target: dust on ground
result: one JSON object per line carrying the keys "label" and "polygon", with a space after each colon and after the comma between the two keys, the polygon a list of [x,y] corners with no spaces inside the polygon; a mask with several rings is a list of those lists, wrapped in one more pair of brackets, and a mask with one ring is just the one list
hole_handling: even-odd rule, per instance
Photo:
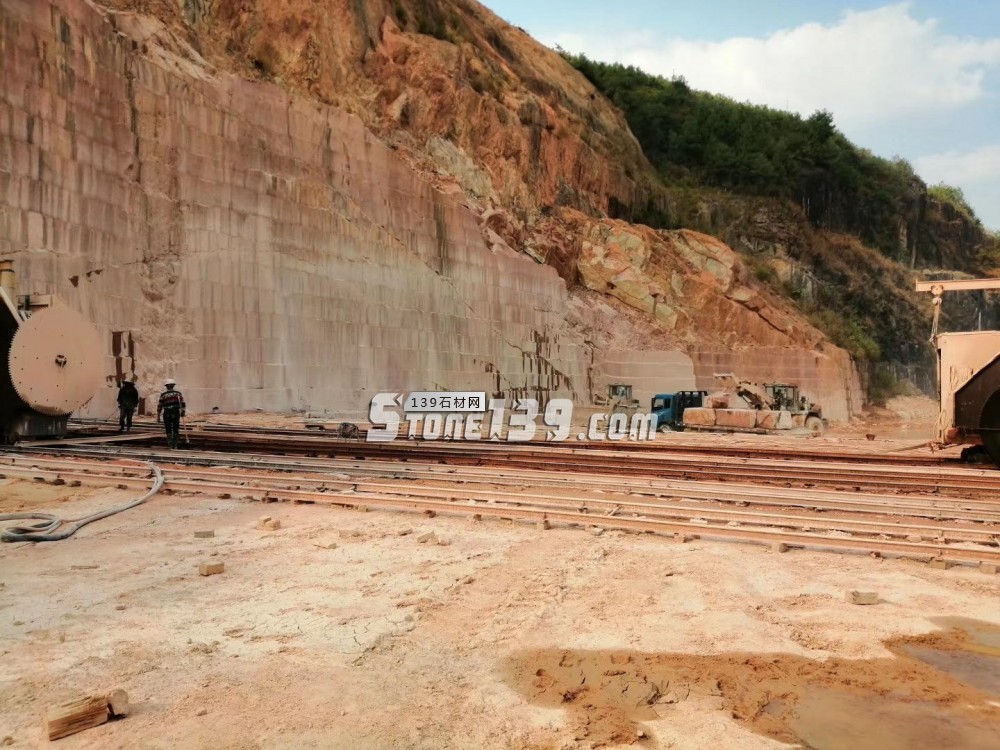
{"label": "dust on ground", "polygon": [[[10,736],[15,748],[42,745],[45,707],[76,695],[123,688],[135,706],[131,716],[58,741],[61,748],[330,749],[524,748],[529,750],[610,747],[774,749],[788,745],[747,722],[754,701],[731,696],[762,694],[752,682],[782,664],[790,686],[823,669],[842,670],[854,660],[882,660],[881,686],[910,695],[924,683],[903,677],[926,674],[912,657],[902,669],[882,642],[941,630],[932,618],[960,615],[994,623],[1000,621],[1000,580],[968,569],[937,570],[912,562],[807,552],[771,553],[756,546],[702,542],[679,544],[651,535],[608,532],[598,536],[579,530],[386,512],[365,513],[316,505],[262,505],[206,495],[158,495],[146,504],[91,525],[64,542],[0,545],[0,739]],[[561,705],[540,705],[510,678],[510,663],[524,653],[654,654],[657,665],[702,665],[700,675],[720,666],[721,695],[677,694],[660,715],[626,719],[649,736],[580,735],[579,714]],[[74,518],[133,496],[127,491],[59,487],[9,480],[0,480],[4,511],[27,506]],[[973,701],[976,686],[956,687],[944,673],[927,694],[932,702],[946,690]],[[862,607],[844,602],[846,589],[879,591],[880,604]],[[223,561],[226,572],[203,578],[196,571],[201,561]],[[263,513],[281,520],[279,531],[257,531],[256,522]],[[194,538],[194,531],[211,529],[215,538]]]}
{"label": "dust on ground", "polygon": [[891,439],[918,442],[927,441],[936,438],[936,422],[938,415],[939,405],[937,401],[925,395],[904,395],[889,399],[884,407],[868,406],[866,410],[846,423],[833,425],[831,434],[856,437],[871,433],[880,439]]}

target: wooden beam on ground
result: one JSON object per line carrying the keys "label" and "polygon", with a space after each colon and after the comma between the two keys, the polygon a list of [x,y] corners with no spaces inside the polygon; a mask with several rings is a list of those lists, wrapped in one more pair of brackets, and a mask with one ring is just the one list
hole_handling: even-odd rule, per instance
{"label": "wooden beam on ground", "polygon": [[110,719],[128,715],[130,709],[128,696],[124,690],[116,689],[106,695],[97,695],[85,696],[50,707],[47,713],[47,725],[49,740],[56,740],[104,724]]}
{"label": "wooden beam on ground", "polygon": [[50,707],[47,716],[48,735],[50,741],[74,734],[103,724],[109,719],[110,712],[106,696],[88,696]]}

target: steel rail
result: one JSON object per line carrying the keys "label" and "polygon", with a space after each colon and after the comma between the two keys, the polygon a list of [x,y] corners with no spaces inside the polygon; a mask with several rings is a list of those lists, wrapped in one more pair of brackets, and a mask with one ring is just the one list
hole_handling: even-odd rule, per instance
{"label": "steel rail", "polygon": [[269,498],[274,501],[307,502],[347,507],[381,508],[485,517],[526,520],[540,522],[552,522],[675,535],[683,540],[698,538],[748,542],[773,545],[780,551],[793,547],[808,549],[846,551],[879,555],[911,557],[923,560],[938,559],[953,563],[976,564],[1000,564],[1000,551],[994,549],[957,547],[943,544],[876,538],[861,539],[829,536],[812,532],[765,528],[749,530],[723,526],[707,526],[703,524],[673,520],[634,518],[584,513],[577,510],[557,510],[527,507],[498,507],[485,504],[462,504],[422,498],[403,497],[372,493],[343,495],[295,490],[272,490],[267,490]]}
{"label": "steel rail", "polygon": [[[619,450],[626,444],[631,451],[676,452],[739,455],[773,458],[799,458],[807,460],[840,460],[854,462],[930,465],[959,463],[959,458],[937,455],[918,455],[902,452],[876,453],[861,450],[829,449],[824,446],[809,448],[782,446],[758,446],[727,443],[721,444],[710,435],[688,435],[678,439],[675,434],[670,437],[661,434],[653,441],[631,442],[579,440],[572,442],[575,447],[587,450]],[[334,431],[314,428],[272,427],[204,422],[189,419],[188,424],[194,433],[201,432],[266,434],[280,437],[323,437],[334,438]],[[71,423],[86,426],[117,427],[118,421],[111,419],[88,418],[74,418]],[[553,445],[541,439],[536,439],[523,443],[504,443],[515,449],[524,446]],[[133,427],[152,434],[157,426],[153,423],[136,422]],[[405,436],[397,438],[397,442],[409,442]],[[772,436],[780,439],[790,439],[780,434]],[[331,420],[330,424],[335,425],[338,420]],[[362,428],[360,433],[365,434],[367,430]]]}
{"label": "steel rail", "polygon": [[[935,519],[951,518],[979,521],[991,520],[1000,503],[1000,498],[984,498],[973,500],[936,495],[868,495],[858,493],[811,489],[804,495],[800,490],[689,480],[681,482],[656,479],[619,479],[533,470],[520,471],[516,477],[504,477],[493,469],[462,467],[460,476],[457,468],[446,468],[436,464],[419,465],[414,463],[392,464],[297,458],[293,461],[272,456],[237,457],[224,453],[193,454],[189,452],[151,454],[133,451],[115,451],[124,458],[154,458],[161,463],[194,462],[209,466],[218,465],[268,469],[272,471],[296,471],[307,470],[364,473],[386,476],[406,476],[462,482],[485,476],[491,483],[519,487],[527,482],[591,487],[602,490],[624,487],[637,494],[655,494],[712,501],[730,501],[821,510],[860,512],[883,514],[888,510]],[[52,459],[32,454],[30,461],[51,464],[64,459]],[[86,455],[105,456],[108,451],[85,451]],[[106,458],[98,465],[105,466]]]}
{"label": "steel rail", "polygon": [[217,449],[250,448],[275,453],[344,455],[369,460],[436,460],[454,465],[502,465],[523,468],[550,467],[555,463],[563,469],[618,476],[640,474],[686,478],[705,475],[744,481],[749,479],[761,484],[770,483],[821,484],[838,487],[897,488],[909,486],[924,492],[961,491],[972,494],[997,494],[1000,490],[1000,473],[971,470],[959,473],[928,470],[922,467],[898,467],[888,469],[831,463],[818,466],[816,462],[769,461],[760,459],[724,459],[676,454],[652,457],[612,451],[590,452],[554,448],[524,450],[490,447],[486,444],[455,444],[450,449],[438,444],[404,448],[394,444],[344,443],[319,440],[266,440],[235,433],[222,440],[203,435],[193,438],[206,446]]}
{"label": "steel rail", "polygon": [[[797,529],[804,532],[820,528],[825,532],[903,537],[912,542],[915,535],[918,542],[932,535],[933,540],[945,545],[958,542],[987,543],[996,548],[996,536],[991,529],[928,525],[896,519],[894,524],[814,515],[766,513],[754,510],[722,510],[701,505],[695,507],[657,502],[637,502],[622,498],[572,498],[534,493],[522,495],[464,488],[460,491],[407,485],[387,487],[377,483],[361,491],[359,483],[345,480],[334,483],[342,489],[348,486],[352,489],[345,504],[364,504],[366,498],[381,499],[385,496],[428,499],[434,501],[487,503],[496,507],[529,507],[589,513],[590,506],[661,520],[710,525],[710,519],[720,523],[758,526],[773,529]],[[301,485],[262,487],[241,482],[215,482],[196,477],[193,481],[186,470],[170,469],[167,478],[167,489],[202,493],[226,491],[243,496],[265,499],[286,491],[301,491]],[[63,481],[66,477],[89,483],[127,485],[144,483],[147,478],[48,469],[14,467],[7,472],[38,479],[43,472]],[[248,482],[262,478],[244,474],[240,477]],[[282,478],[284,482],[304,480],[298,477]],[[180,479],[172,475],[179,473],[188,478]],[[328,492],[323,497],[337,497]],[[275,480],[268,475],[262,479]]]}
{"label": "steel rail", "polygon": [[[707,458],[695,448],[691,454],[682,450],[652,451],[642,443],[630,443],[628,451],[615,444],[591,444],[592,447],[569,447],[565,444],[541,443],[535,445],[481,442],[455,442],[397,441],[390,443],[360,443],[309,435],[289,437],[287,431],[258,429],[254,431],[202,430],[190,432],[189,437],[226,448],[252,446],[307,453],[320,448],[331,454],[349,454],[401,459],[417,454],[428,459],[446,459],[454,462],[475,463],[485,457],[496,458],[498,454],[505,461],[545,463],[557,457],[574,465],[585,459],[587,468],[621,473],[638,469],[666,471],[676,474],[682,472],[682,468],[703,473],[710,471],[732,474],[734,465],[742,468],[752,465],[759,478],[788,482],[788,476],[777,476],[774,471],[795,468],[794,477],[844,485],[846,475],[855,483],[889,485],[914,476],[925,477],[939,489],[944,482],[951,488],[965,487],[976,491],[981,483],[994,484],[1000,491],[1000,472],[982,469],[964,473],[941,473],[941,467],[897,466],[888,469],[872,466],[860,468],[843,461],[827,466],[818,466],[827,456],[818,454],[805,457],[801,451],[793,454],[779,450],[769,451],[771,458],[732,456],[719,457],[717,449]],[[42,443],[33,443],[30,448],[45,449]],[[143,438],[134,437],[128,441],[134,442]]]}
{"label": "steel rail", "polygon": [[[806,513],[802,511],[777,513],[756,509],[736,510],[662,502],[637,502],[623,495],[613,499],[589,497],[568,497],[539,493],[517,494],[467,488],[459,490],[375,482],[366,484],[357,480],[328,480],[293,477],[281,480],[272,476],[240,474],[245,483],[231,481],[233,475],[217,472],[230,481],[217,481],[215,476],[205,479],[205,472],[172,468],[167,478],[167,487],[176,491],[221,492],[238,493],[250,490],[299,489],[311,483],[310,491],[344,490],[454,500],[459,495],[470,501],[517,505],[523,503],[537,505],[548,503],[555,507],[573,507],[584,510],[590,506],[626,512],[664,514],[668,511],[690,518],[711,518],[726,522],[749,523],[758,520],[762,525],[808,528],[822,527],[826,530],[904,536],[921,534],[948,541],[968,541],[994,543],[1000,536],[1000,528],[953,525],[934,525],[911,521],[903,514],[882,514],[894,522],[883,522]],[[141,483],[145,479],[118,474],[103,474],[62,469],[13,468],[9,473],[26,478],[38,478],[40,474],[48,474],[54,479],[68,479],[100,485],[118,482]]]}
{"label": "steel rail", "polygon": [[[620,479],[538,470],[520,470],[516,476],[504,476],[493,469],[463,466],[459,476],[456,468],[445,468],[439,464],[350,462],[337,459],[285,458],[262,455],[238,458],[228,453],[161,452],[115,451],[112,455],[124,458],[154,458],[161,463],[237,466],[245,468],[265,468],[271,471],[334,471],[373,474],[379,476],[409,475],[427,479],[439,478],[454,482],[479,477],[488,477],[491,483],[515,486],[542,481],[551,485],[561,483],[578,487],[585,485],[616,488],[625,487],[635,492],[651,489],[662,490],[660,494],[689,495],[695,498],[713,500],[715,495],[701,495],[697,493],[725,493],[750,502],[791,501],[785,504],[813,508],[818,501],[828,500],[842,505],[848,510],[920,509],[933,513],[956,509],[971,511],[973,519],[979,519],[981,514],[1000,510],[1000,497],[968,498],[933,495],[868,494],[811,488],[805,496],[800,490],[729,483],[715,483],[698,480],[677,481],[652,478],[626,478]],[[74,459],[52,458],[32,452],[30,460],[36,463],[73,466],[88,465],[105,467],[109,451],[73,451]],[[102,457],[101,462],[81,463],[80,455]],[[17,460],[12,456],[0,454],[0,463]]]}
{"label": "steel rail", "polygon": [[[522,450],[555,445],[590,451],[619,451],[625,449],[638,453],[649,452],[658,454],[685,453],[815,461],[834,460],[857,463],[933,466],[961,463],[957,457],[934,455],[916,455],[900,451],[875,453],[859,450],[829,449],[820,446],[812,449],[784,446],[754,446],[742,444],[721,444],[710,439],[677,441],[658,436],[654,441],[593,441],[588,439],[556,444],[539,439],[500,444],[512,450]],[[229,424],[188,422],[191,435],[211,433],[226,435],[237,435],[241,433],[274,437],[278,439],[301,438],[343,441],[331,431],[304,428],[270,427]],[[135,423],[133,428],[142,437],[157,438],[159,431],[153,423]],[[71,420],[82,425],[114,427],[118,423],[113,420],[91,419]],[[410,440],[404,436],[396,439],[393,443],[407,445],[428,443],[420,439]],[[448,441],[454,445],[485,445],[488,441],[461,441]],[[118,433],[113,431],[107,437],[115,437]],[[58,442],[71,443],[72,438]]]}

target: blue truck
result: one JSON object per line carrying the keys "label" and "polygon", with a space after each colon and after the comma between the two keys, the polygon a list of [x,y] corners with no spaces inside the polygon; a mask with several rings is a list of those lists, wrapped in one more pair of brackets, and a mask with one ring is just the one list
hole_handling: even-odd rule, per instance
{"label": "blue truck", "polygon": [[683,431],[683,413],[688,408],[695,408],[703,406],[707,391],[701,390],[699,391],[679,391],[675,393],[657,394],[651,399],[651,413],[655,415],[657,420],[657,429],[663,431],[668,430]]}

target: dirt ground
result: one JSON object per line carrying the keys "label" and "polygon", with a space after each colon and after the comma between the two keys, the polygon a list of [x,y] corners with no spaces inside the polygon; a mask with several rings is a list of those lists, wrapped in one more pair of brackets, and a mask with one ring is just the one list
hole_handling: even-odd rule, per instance
{"label": "dirt ground", "polygon": [[896,396],[889,400],[884,407],[870,407],[862,414],[847,424],[835,425],[829,434],[847,436],[862,436],[867,433],[874,434],[879,438],[910,440],[917,442],[932,439],[935,435],[935,425],[938,413],[938,402],[924,395]]}
{"label": "dirt ground", "polygon": [[[928,668],[883,641],[943,632],[940,618],[961,616],[1000,625],[1000,578],[969,569],[936,570],[914,562],[796,551],[778,555],[759,547],[698,541],[684,545],[657,536],[530,526],[399,513],[241,502],[202,496],[158,495],[150,503],[86,527],[66,542],[0,545],[0,741],[16,748],[48,745],[42,730],[46,707],[63,699],[122,687],[134,703],[132,716],[58,740],[58,748],[240,750],[306,748],[366,750],[510,748],[540,750],[599,747],[779,749],[807,741],[814,748],[891,747],[878,737],[903,737],[908,747],[998,747],[1000,696]],[[61,487],[0,479],[0,513],[32,507],[72,518],[132,497],[127,491]],[[878,591],[878,605],[857,607],[844,601],[847,590]],[[196,570],[201,561],[224,561],[224,573],[203,578]],[[258,531],[255,523],[263,513],[281,520],[280,531]],[[874,746],[843,734],[844,726],[873,733]],[[215,538],[196,539],[193,532],[210,528]],[[430,530],[437,540],[419,541]]]}

